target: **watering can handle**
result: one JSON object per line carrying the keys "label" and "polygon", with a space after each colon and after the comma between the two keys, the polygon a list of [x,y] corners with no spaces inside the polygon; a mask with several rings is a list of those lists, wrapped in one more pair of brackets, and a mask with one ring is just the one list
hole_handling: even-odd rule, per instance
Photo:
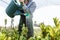
{"label": "watering can handle", "polygon": [[17,4],[17,1],[15,0],[12,1],[16,4]]}

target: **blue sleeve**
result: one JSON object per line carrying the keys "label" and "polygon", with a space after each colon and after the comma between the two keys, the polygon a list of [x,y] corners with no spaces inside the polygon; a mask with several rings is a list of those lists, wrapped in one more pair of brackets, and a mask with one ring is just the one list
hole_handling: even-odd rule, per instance
{"label": "blue sleeve", "polygon": [[23,9],[27,11],[25,12],[31,14],[35,11],[36,6],[35,2],[31,2],[27,5],[25,5],[24,4]]}
{"label": "blue sleeve", "polygon": [[36,8],[36,6],[35,2],[32,2],[32,3],[28,8],[32,14],[35,10]]}

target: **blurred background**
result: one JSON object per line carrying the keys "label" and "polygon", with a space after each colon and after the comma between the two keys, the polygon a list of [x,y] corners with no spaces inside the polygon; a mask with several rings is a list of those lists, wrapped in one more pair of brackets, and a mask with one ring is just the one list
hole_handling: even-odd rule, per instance
{"label": "blurred background", "polygon": [[[32,21],[33,19],[33,24],[36,23],[38,27],[39,22],[40,23],[43,22],[47,25],[48,24],[52,26],[54,25],[53,20],[54,17],[56,17],[60,18],[60,14],[59,16],[60,12],[59,9],[60,11],[60,0],[33,0],[36,4],[37,8],[36,6],[36,9],[33,14],[33,18]],[[9,26],[11,26],[11,18],[9,17],[8,16],[5,11],[6,7],[8,6],[11,1],[12,0],[0,0],[0,26],[5,26],[4,21],[6,18],[7,20],[7,26],[6,24],[7,28]],[[19,17],[20,19],[19,15],[17,16],[15,16],[14,19],[14,26],[18,25],[19,23]]]}

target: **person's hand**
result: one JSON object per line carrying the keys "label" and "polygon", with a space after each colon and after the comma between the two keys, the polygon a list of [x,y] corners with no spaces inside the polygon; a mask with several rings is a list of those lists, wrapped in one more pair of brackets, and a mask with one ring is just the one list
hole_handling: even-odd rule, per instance
{"label": "person's hand", "polygon": [[24,2],[24,0],[19,0],[20,2]]}
{"label": "person's hand", "polygon": [[18,0],[23,3],[24,6],[24,0]]}

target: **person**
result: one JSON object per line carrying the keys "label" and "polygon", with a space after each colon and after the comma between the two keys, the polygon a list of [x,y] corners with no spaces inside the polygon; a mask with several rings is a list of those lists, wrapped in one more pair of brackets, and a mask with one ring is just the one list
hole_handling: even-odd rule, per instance
{"label": "person", "polygon": [[[20,11],[18,10],[15,12],[15,15],[20,15],[20,22],[19,22],[19,27],[18,28],[19,30],[18,30],[21,33],[22,30],[22,27],[24,23],[25,25],[28,28],[27,39],[29,39],[29,38],[34,36],[34,32],[33,32],[33,20],[32,19],[33,18],[33,14],[32,14],[34,11],[36,7],[36,5],[35,2],[32,2],[32,0],[19,0],[19,2],[22,2],[22,5],[23,5],[23,10],[20,10]],[[25,13],[25,15],[20,15],[19,13],[16,13],[21,11],[22,13]],[[29,13],[30,14],[29,16],[26,16],[26,13],[28,14]],[[24,11],[26,11],[26,13]],[[23,10],[25,10],[23,11]]]}

